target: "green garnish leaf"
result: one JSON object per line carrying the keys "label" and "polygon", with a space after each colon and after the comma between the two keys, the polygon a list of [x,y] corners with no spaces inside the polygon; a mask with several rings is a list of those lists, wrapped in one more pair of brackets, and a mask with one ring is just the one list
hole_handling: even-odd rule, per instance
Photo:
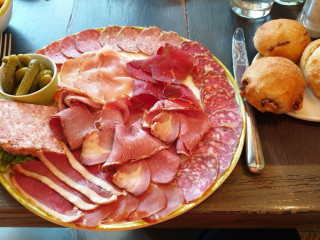
{"label": "green garnish leaf", "polygon": [[0,149],[0,172],[5,172],[9,170],[11,166],[12,165],[25,162],[29,162],[28,161],[37,159],[36,157],[23,155],[15,155],[7,152],[1,148]]}

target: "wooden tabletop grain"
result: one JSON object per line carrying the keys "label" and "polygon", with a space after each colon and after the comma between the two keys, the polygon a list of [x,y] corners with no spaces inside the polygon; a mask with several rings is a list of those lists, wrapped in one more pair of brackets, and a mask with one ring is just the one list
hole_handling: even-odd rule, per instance
{"label": "wooden tabletop grain", "polygon": [[[266,165],[264,172],[258,176],[250,174],[246,168],[243,153],[240,159],[238,165],[221,187],[205,201],[185,214],[155,226],[159,227],[210,228],[250,228],[273,227],[277,228],[292,227],[320,227],[320,123],[303,121],[286,115],[278,115],[256,112],[257,122],[263,148]],[[95,28],[110,25],[157,26],[167,31],[175,31],[183,37],[198,41],[210,49],[232,73],[231,46],[231,38],[235,27],[242,27],[245,33],[249,59],[250,62],[257,52],[254,48],[252,38],[256,29],[266,21],[278,18],[286,18],[295,19],[303,6],[286,7],[275,4],[270,14],[265,18],[254,20],[248,20],[237,16],[231,11],[228,0],[128,0],[116,1],[72,0],[68,1],[60,0],[35,1],[13,0],[13,15],[7,31],[13,34],[13,53],[22,53],[33,52],[53,41],[88,28]],[[37,216],[22,206],[9,195],[1,185],[0,190],[0,226],[23,226],[34,227],[57,226]]]}

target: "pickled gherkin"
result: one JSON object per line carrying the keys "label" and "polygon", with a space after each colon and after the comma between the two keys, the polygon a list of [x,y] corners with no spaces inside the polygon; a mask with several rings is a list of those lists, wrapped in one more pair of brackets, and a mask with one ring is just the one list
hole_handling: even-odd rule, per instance
{"label": "pickled gherkin", "polygon": [[2,88],[4,92],[8,94],[12,94],[15,88],[14,76],[15,74],[16,69],[19,63],[18,57],[16,55],[13,55],[9,56],[4,72],[4,77],[2,83]]}
{"label": "pickled gherkin", "polygon": [[31,86],[36,77],[39,72],[40,68],[40,64],[38,60],[34,59],[32,59],[29,63],[27,72],[25,74],[17,90],[16,94],[17,96],[22,95],[24,95],[28,93]]}

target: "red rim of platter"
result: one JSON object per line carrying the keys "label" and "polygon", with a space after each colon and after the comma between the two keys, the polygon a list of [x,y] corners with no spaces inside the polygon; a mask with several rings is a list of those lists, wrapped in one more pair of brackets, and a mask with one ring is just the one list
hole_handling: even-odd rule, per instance
{"label": "red rim of platter", "polygon": [[[188,203],[185,203],[175,211],[155,222],[148,222],[143,220],[114,223],[102,223],[96,227],[92,228],[89,228],[77,225],[73,223],[65,223],[53,217],[46,212],[26,200],[10,183],[8,179],[8,174],[0,174],[0,181],[6,189],[15,199],[32,212],[49,221],[62,226],[81,229],[102,230],[123,230],[134,229],[153,225],[176,217],[196,206],[210,196],[227,178],[233,170],[239,159],[243,148],[245,132],[245,113],[242,99],[239,93],[238,86],[230,73],[222,63],[210,53],[211,52],[197,42],[192,41],[178,37],[184,42],[193,43],[205,50],[206,54],[205,59],[210,59],[216,63],[221,69],[220,73],[225,77],[234,93],[233,97],[236,103],[239,112],[238,117],[239,117],[238,122],[241,125],[237,132],[237,138],[232,150],[229,164],[218,177],[214,180],[209,188],[205,190],[200,198],[194,200]],[[138,29],[140,32],[149,28],[133,27],[129,28]],[[45,54],[46,47],[36,52]],[[61,65],[59,55],[56,62],[58,66]],[[173,35],[178,36],[176,33],[170,32],[165,32],[159,29],[163,33],[173,33]],[[107,28],[97,29],[101,32]],[[201,86],[199,88],[203,89],[209,86]],[[196,63],[201,66],[200,60]],[[148,47],[145,51],[151,51]],[[205,90],[210,91],[210,87]],[[70,36],[76,36],[78,33]],[[113,46],[116,48],[119,46],[115,45]],[[52,43],[47,46],[53,45]],[[114,27],[113,25],[108,27]],[[122,29],[125,27],[119,27]],[[82,33],[86,31],[85,29]]]}

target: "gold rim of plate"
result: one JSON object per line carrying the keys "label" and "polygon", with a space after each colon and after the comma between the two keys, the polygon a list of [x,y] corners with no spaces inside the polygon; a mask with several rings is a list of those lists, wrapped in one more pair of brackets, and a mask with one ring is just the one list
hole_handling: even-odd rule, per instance
{"label": "gold rim of plate", "polygon": [[235,167],[241,155],[244,144],[245,137],[246,123],[246,116],[244,103],[242,98],[239,92],[239,88],[235,80],[232,75],[227,68],[223,65],[221,61],[214,56],[214,58],[218,64],[222,66],[225,72],[235,91],[235,96],[240,108],[241,112],[242,121],[243,127],[239,138],[238,145],[235,151],[230,165],[228,169],[217,179],[213,182],[211,186],[200,198],[193,202],[184,204],[178,209],[159,221],[154,223],[147,222],[143,220],[135,221],[130,221],[111,224],[101,224],[94,228],[82,227],[73,223],[65,223],[53,217],[39,208],[30,203],[23,197],[20,194],[14,187],[12,187],[8,179],[8,173],[0,174],[0,182],[9,193],[12,196],[21,204],[28,209],[37,215],[51,222],[62,226],[71,228],[89,230],[104,231],[108,231],[131,230],[139,228],[147,227],[169,220],[178,216],[188,211],[194,207],[198,205],[209,197],[214,191],[218,189],[231,173]]}

